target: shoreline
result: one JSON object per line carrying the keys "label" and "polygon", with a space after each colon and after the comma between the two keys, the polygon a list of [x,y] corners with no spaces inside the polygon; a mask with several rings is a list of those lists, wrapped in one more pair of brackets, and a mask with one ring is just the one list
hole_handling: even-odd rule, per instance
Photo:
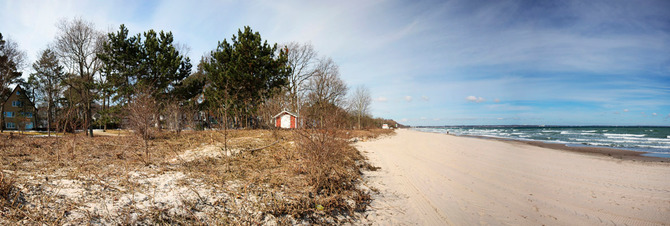
{"label": "shoreline", "polygon": [[467,136],[442,136],[447,134],[408,130],[396,130],[395,136],[356,144],[372,164],[380,169],[366,172],[366,183],[377,190],[366,217],[370,223],[381,225],[460,225],[481,224],[504,225],[598,225],[617,224],[640,225],[663,225],[670,221],[670,183],[667,179],[670,174],[670,163],[667,159],[643,156],[640,152],[604,148],[576,147],[538,142],[527,142]]}
{"label": "shoreline", "polygon": [[[623,160],[641,161],[650,162],[666,162],[670,163],[670,158],[643,155],[651,152],[638,151],[623,149],[606,147],[588,146],[568,146],[568,144],[560,143],[555,143],[539,141],[525,140],[520,140],[508,138],[493,137],[483,136],[463,135],[436,133],[437,134],[441,134],[459,137],[469,137],[483,139],[495,140],[515,144],[524,144],[539,147],[572,152],[592,155],[605,156]],[[424,131],[413,130],[419,132],[434,133]]]}

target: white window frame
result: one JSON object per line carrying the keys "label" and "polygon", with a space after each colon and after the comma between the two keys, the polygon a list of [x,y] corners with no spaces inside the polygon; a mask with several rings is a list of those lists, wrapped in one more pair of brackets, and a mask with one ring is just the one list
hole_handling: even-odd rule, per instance
{"label": "white window frame", "polygon": [[12,106],[15,107],[21,107],[22,103],[21,101],[12,101]]}
{"label": "white window frame", "polygon": [[9,118],[13,118],[14,116],[14,112],[5,112],[5,117]]}
{"label": "white window frame", "polygon": [[16,124],[13,122],[7,122],[6,124],[6,128],[11,129],[16,129]]}

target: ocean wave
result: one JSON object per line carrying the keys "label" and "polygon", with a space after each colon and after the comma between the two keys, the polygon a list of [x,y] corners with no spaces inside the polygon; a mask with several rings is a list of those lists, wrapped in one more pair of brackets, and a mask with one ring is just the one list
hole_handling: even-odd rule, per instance
{"label": "ocean wave", "polygon": [[608,143],[592,142],[585,142],[587,143],[582,143],[584,144],[596,146],[613,146],[612,144]]}
{"label": "ocean wave", "polygon": [[573,138],[569,138],[569,140],[572,140],[582,142],[590,142],[594,141],[593,139],[589,139]]}
{"label": "ocean wave", "polygon": [[619,137],[643,137],[647,135],[645,134],[617,134],[607,133],[602,134],[604,135],[610,137],[608,136]]}
{"label": "ocean wave", "polygon": [[666,138],[645,138],[646,140],[651,141],[669,142],[670,142],[670,139]]}
{"label": "ocean wave", "polygon": [[645,148],[649,148],[664,149],[670,149],[670,146],[665,146],[649,145],[638,145],[638,147]]}

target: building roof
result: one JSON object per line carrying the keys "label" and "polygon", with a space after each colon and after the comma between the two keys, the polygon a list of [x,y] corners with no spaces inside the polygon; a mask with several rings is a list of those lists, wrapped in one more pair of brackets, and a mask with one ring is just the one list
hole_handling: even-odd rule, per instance
{"label": "building roof", "polygon": [[16,85],[15,87],[7,98],[8,99],[2,100],[2,103],[3,105],[6,104],[9,99],[15,94],[17,90],[20,90],[22,92],[18,95],[22,95],[26,97],[26,99],[30,104],[32,106],[36,109],[37,105],[36,107],[35,105],[32,101],[27,95],[25,89],[23,89],[20,85]]}
{"label": "building roof", "polygon": [[273,117],[274,118],[276,118],[284,114],[288,114],[294,116],[294,117],[298,117],[298,115],[294,113],[290,112],[286,110],[283,110],[283,111]]}

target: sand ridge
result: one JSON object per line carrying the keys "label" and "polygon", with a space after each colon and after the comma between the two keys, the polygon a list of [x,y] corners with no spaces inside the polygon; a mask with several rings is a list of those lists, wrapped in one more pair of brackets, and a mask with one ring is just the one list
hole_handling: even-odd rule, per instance
{"label": "sand ridge", "polygon": [[380,170],[366,173],[369,183],[379,190],[368,214],[368,220],[379,225],[468,225],[472,224],[513,225],[607,225],[616,224],[639,225],[659,225],[670,224],[670,165],[666,162],[643,162],[619,159],[601,155],[592,155],[508,142],[421,132],[409,130],[397,130],[396,136],[358,144],[358,148],[368,157],[373,165],[380,166]]}

